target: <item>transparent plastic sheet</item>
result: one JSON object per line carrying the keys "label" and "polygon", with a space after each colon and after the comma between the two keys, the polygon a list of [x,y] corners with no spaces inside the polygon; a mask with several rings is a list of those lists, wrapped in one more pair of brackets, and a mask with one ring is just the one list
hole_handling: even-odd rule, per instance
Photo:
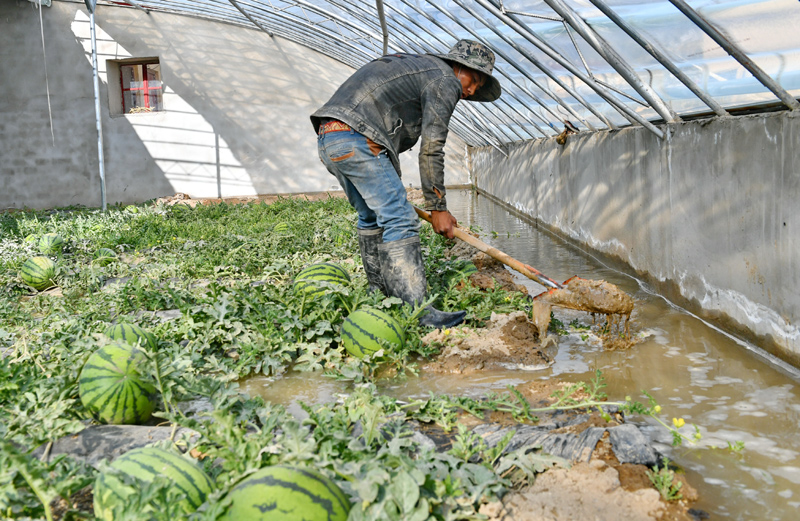
{"label": "transparent plastic sheet", "polygon": [[[471,144],[479,134],[504,141],[559,132],[566,118],[582,127],[607,128],[606,121],[615,126],[627,126],[631,118],[610,104],[590,86],[474,0],[462,0],[466,7],[488,20],[489,28],[452,0],[437,2],[467,29],[436,8],[432,2],[421,0],[393,0],[384,2],[390,34],[390,52],[410,52],[445,51],[455,38],[480,38],[514,62],[514,67],[499,55],[495,66],[505,94],[501,106],[487,107],[476,103],[469,111],[459,110],[456,125],[475,125],[475,132],[462,136]],[[694,83],[726,108],[745,107],[779,101],[772,93],[667,0],[604,0],[605,4],[659,50]],[[318,50],[355,68],[381,54],[382,40],[374,0],[236,0],[241,7],[268,30]],[[800,14],[800,3],[795,0],[689,0],[690,5],[714,25],[793,96],[800,94]],[[513,15],[542,41],[580,71],[597,80],[630,110],[649,120],[660,119],[654,108],[642,104],[641,96],[575,30],[569,30],[545,0],[490,0]],[[711,111],[705,103],[588,0],[562,0],[590,25],[671,109],[683,116]],[[253,25],[229,0],[154,0],[147,3],[148,9],[212,18],[244,25]],[[505,42],[494,30],[509,38],[522,52]],[[542,70],[527,58],[532,55],[541,64]]]}

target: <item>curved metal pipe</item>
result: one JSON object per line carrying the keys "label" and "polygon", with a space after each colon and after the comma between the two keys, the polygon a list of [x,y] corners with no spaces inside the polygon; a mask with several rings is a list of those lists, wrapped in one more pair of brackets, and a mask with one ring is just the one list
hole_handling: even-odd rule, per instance
{"label": "curved metal pipe", "polygon": [[376,0],[376,5],[382,31],[383,41],[383,46],[382,55],[386,55],[388,52],[388,31],[384,11],[383,0]]}
{"label": "curved metal pipe", "polygon": [[518,23],[507,15],[503,14],[490,0],[475,0],[481,5],[527,40],[561,65],[570,72],[579,78],[616,109],[630,121],[638,123],[649,130],[660,139],[664,138],[664,133],[640,115],[618,100],[603,87],[584,73],[579,70],[571,63],[545,43],[526,26]]}
{"label": "curved metal pipe", "polygon": [[707,93],[703,90],[674,64],[662,51],[648,41],[637,31],[621,17],[615,12],[602,0],[588,0],[635,41],[660,63],[693,93],[719,116],[729,116],[728,112]]}
{"label": "curved metal pipe", "polygon": [[670,0],[670,2],[692,21],[736,60],[767,88],[771,91],[788,107],[792,110],[796,110],[800,109],[800,103],[792,96],[787,92],[761,68],[749,59],[749,57],[737,46],[731,42],[719,31],[698,13],[682,0]]}
{"label": "curved metal pipe", "polygon": [[586,42],[601,55],[650,105],[666,122],[678,122],[682,120],[676,114],[647,83],[643,82],[636,72],[616,51],[613,47],[598,34],[569,6],[561,0],[544,0],[554,11],[564,18],[566,22],[582,36]]}

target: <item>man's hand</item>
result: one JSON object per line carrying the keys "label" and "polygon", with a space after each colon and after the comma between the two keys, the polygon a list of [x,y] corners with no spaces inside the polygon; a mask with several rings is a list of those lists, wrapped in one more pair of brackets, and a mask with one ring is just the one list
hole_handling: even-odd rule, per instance
{"label": "man's hand", "polygon": [[457,225],[457,220],[449,211],[445,210],[446,211],[431,211],[432,226],[434,231],[438,234],[442,235],[450,239],[454,238],[453,228]]}

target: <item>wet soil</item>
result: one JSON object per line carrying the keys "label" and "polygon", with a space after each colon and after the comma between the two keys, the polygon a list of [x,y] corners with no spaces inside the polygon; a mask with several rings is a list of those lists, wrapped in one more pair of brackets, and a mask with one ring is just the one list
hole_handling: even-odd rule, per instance
{"label": "wet soil", "polygon": [[425,345],[440,346],[440,353],[435,359],[422,367],[422,371],[440,373],[470,374],[483,370],[497,368],[528,370],[541,370],[552,364],[553,358],[546,348],[540,348],[538,331],[535,325],[528,320],[526,312],[520,311],[509,314],[493,314],[485,328],[475,329],[464,327],[433,331],[421,339]]}

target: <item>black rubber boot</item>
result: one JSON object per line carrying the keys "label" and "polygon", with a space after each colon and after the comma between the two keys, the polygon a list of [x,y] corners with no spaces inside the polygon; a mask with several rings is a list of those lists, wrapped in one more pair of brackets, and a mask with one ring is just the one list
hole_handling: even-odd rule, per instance
{"label": "black rubber boot", "polygon": [[[406,302],[415,305],[425,300],[427,292],[427,285],[419,237],[414,237],[406,239],[379,244],[378,249],[382,274],[387,295],[397,297]],[[421,325],[439,328],[447,328],[455,326],[463,322],[466,312],[445,312],[437,310],[432,306],[428,306],[425,313],[419,320]]]}
{"label": "black rubber boot", "polygon": [[374,229],[357,229],[361,256],[364,268],[369,284],[370,291],[379,291],[385,294],[384,280],[381,271],[381,266],[378,251],[378,245],[383,242],[382,236],[384,231],[381,227]]}

